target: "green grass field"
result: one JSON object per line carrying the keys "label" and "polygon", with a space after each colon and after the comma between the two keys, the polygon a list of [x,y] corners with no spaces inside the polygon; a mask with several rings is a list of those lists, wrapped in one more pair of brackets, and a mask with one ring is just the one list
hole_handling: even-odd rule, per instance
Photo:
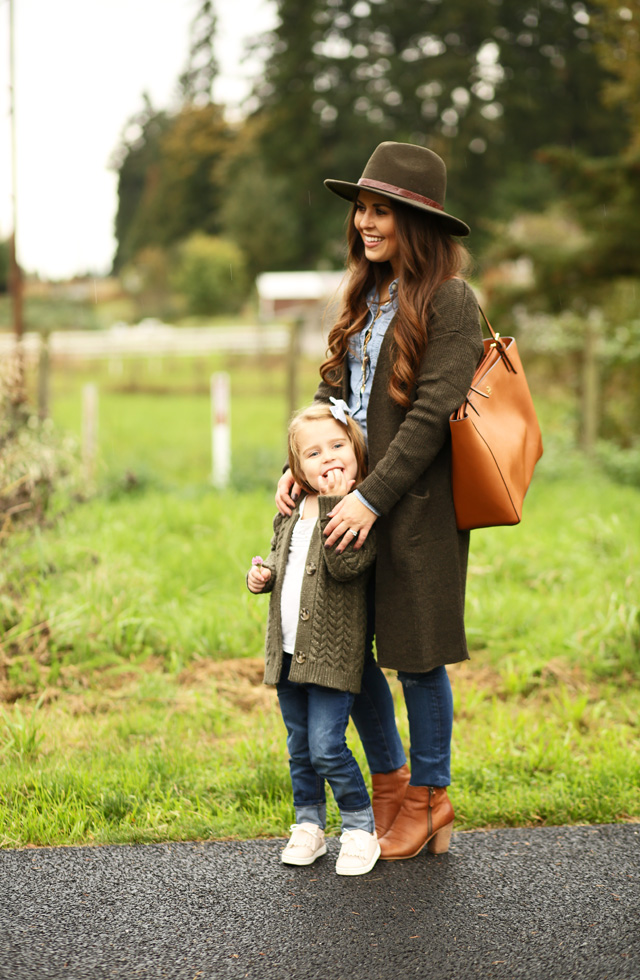
{"label": "green grass field", "polygon": [[[4,629],[0,657],[0,845],[93,843],[284,835],[292,817],[284,734],[273,691],[261,685],[261,653],[268,598],[249,595],[243,580],[252,555],[268,549],[275,483],[283,457],[285,409],[283,365],[245,365],[226,361],[195,368],[184,363],[147,383],[142,363],[134,379],[139,391],[119,391],[105,372],[101,375],[99,488],[86,503],[65,506],[45,528],[14,533],[5,552],[0,578],[0,613]],[[519,526],[472,533],[467,620],[472,660],[451,670],[456,710],[452,794],[459,828],[640,819],[640,495],[635,488],[613,484],[572,450],[563,436],[572,407],[551,400],[540,405],[546,448]],[[209,487],[208,370],[232,370],[233,487],[221,494]],[[90,375],[80,371],[56,377],[52,407],[55,420],[72,431],[80,432],[80,387]],[[409,737],[399,686],[389,673],[396,700],[398,721],[405,743]],[[315,370],[306,366],[299,400],[309,400],[315,385]],[[351,746],[365,766],[357,738],[351,731]],[[330,808],[331,829],[338,829],[337,810]]]}

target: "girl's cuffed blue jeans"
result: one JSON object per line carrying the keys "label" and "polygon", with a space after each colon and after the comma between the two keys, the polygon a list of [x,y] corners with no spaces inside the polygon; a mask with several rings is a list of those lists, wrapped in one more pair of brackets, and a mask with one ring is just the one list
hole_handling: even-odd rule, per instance
{"label": "girl's cuffed blue jeans", "polygon": [[287,746],[290,758],[290,771],[297,823],[310,822],[324,828],[326,821],[325,779],[329,783],[342,817],[343,829],[362,829],[372,834],[375,825],[370,799],[361,771],[346,742],[346,731],[354,698],[353,694],[313,684],[292,683],[289,679],[291,655],[284,653],[281,677],[276,687],[282,715],[288,733]]}

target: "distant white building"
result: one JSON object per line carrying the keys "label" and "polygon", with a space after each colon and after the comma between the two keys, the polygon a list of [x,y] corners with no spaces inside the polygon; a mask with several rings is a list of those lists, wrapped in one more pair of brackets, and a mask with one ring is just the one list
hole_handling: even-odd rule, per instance
{"label": "distant white building", "polygon": [[301,271],[299,272],[267,272],[257,276],[256,283],[259,300],[260,317],[263,321],[288,313],[313,313],[324,308],[331,302],[339,299],[345,274],[341,271]]}

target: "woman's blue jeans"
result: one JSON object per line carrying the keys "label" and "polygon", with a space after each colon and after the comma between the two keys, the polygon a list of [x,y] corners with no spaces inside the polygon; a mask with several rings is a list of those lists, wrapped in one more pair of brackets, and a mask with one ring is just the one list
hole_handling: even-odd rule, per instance
{"label": "woman's blue jeans", "polygon": [[343,829],[361,829],[371,833],[374,829],[374,818],[369,796],[361,771],[346,742],[346,731],[353,702],[354,694],[312,684],[301,684],[288,681],[292,655],[284,654],[281,678],[277,685],[277,693],[284,722],[288,733],[287,746],[290,758],[290,770],[297,823],[310,822],[324,828],[326,821],[325,780],[329,782],[341,814]]}
{"label": "woman's blue jeans", "polygon": [[411,772],[410,785],[441,787],[450,785],[451,740],[453,721],[453,700],[450,682],[445,666],[439,666],[427,673],[414,673],[398,671],[398,678],[402,686],[409,721]]}
{"label": "woman's blue jeans", "polygon": [[[409,722],[411,769],[411,785],[448,786],[450,782],[451,739],[453,720],[453,699],[448,676],[444,665],[426,673],[397,672],[402,685]],[[385,773],[401,767],[407,760],[396,726],[393,700],[386,678],[373,657],[374,614],[372,600],[369,604],[367,643],[361,692],[355,696],[351,713],[363,746],[371,773]]]}

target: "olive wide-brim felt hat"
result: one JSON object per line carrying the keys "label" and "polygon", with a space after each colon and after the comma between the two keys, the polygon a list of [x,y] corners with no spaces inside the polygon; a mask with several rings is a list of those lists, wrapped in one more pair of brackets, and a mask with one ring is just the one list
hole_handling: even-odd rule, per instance
{"label": "olive wide-brim felt hat", "polygon": [[369,159],[361,176],[357,183],[329,178],[323,182],[329,190],[346,200],[354,201],[361,190],[371,191],[434,215],[450,235],[465,236],[470,232],[469,225],[444,211],[447,178],[445,162],[434,152],[425,147],[412,144],[387,141],[378,145]]}

